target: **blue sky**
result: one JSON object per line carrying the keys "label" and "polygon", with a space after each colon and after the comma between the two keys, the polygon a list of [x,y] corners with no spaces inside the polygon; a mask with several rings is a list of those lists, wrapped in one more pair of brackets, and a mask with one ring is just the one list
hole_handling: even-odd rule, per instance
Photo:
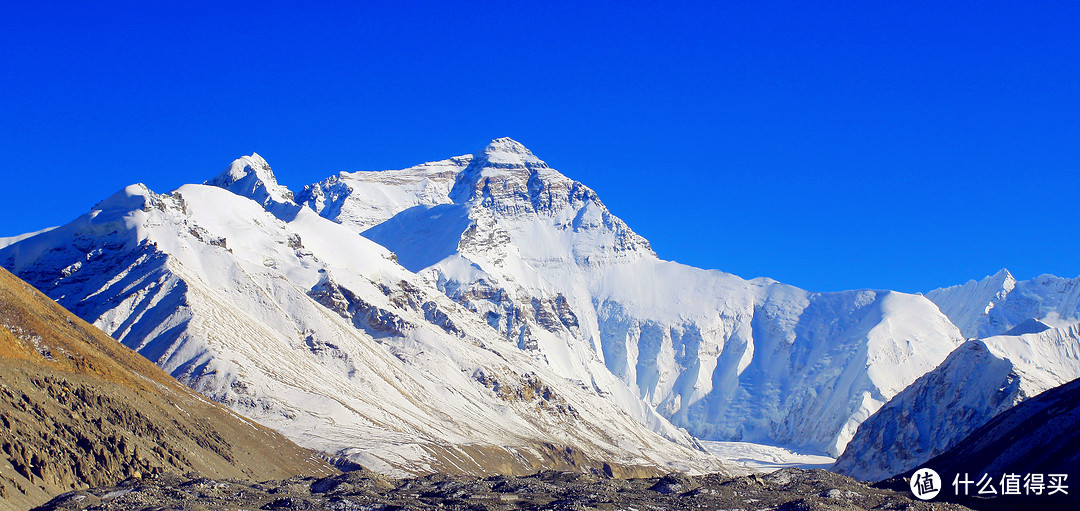
{"label": "blue sky", "polygon": [[128,183],[143,182],[159,192],[212,177],[238,155],[258,152],[268,159],[282,183],[296,189],[342,170],[397,168],[478,150],[493,138],[510,135],[554,167],[594,188],[612,211],[651,241],[660,257],[750,277],[767,276],[814,291],[873,287],[923,292],[1009,268],[1021,279],[1046,273],[1080,276],[1080,221],[1075,196],[1080,184],[1080,5],[1062,2],[724,2],[641,5],[626,2],[350,3],[297,7],[295,3],[101,3],[7,2],[0,17],[0,168],[7,188],[0,206],[0,237],[67,222]]}

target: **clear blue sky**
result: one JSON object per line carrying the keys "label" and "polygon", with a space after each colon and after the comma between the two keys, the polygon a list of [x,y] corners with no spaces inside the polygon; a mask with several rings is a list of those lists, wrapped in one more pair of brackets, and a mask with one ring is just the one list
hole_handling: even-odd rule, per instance
{"label": "clear blue sky", "polygon": [[1080,274],[1080,214],[1076,211],[1080,149],[1080,4],[1069,2],[708,2],[645,6],[624,2],[439,2],[351,2],[328,6],[265,2],[7,2],[0,13],[0,166],[6,190],[0,204],[0,237],[67,222],[126,184],[142,181],[158,192],[210,178],[234,158],[255,151],[266,157],[284,184],[296,189],[342,170],[398,168],[477,150],[494,137],[513,136],[556,168],[596,189],[609,208],[652,242],[660,257],[749,277],[766,276],[812,290],[876,288],[923,291],[984,276],[1006,266],[1022,279],[1048,272],[1071,278]]}

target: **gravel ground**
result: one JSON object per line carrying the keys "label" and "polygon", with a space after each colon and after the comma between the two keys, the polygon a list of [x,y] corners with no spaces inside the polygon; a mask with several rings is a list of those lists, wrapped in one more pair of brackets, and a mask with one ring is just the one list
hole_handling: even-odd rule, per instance
{"label": "gravel ground", "polygon": [[822,470],[785,469],[769,474],[731,478],[718,475],[691,476],[671,475],[660,478],[622,480],[575,473],[545,472],[523,477],[498,476],[479,478],[433,475],[408,479],[392,479],[364,470],[323,478],[296,478],[256,483],[236,480],[216,480],[163,473],[143,479],[130,479],[114,487],[66,492],[36,510],[336,510],[340,511],[395,510],[510,510],[514,509],[617,510],[721,510],[858,510],[862,509],[935,510],[967,509],[953,504],[917,502],[906,494],[870,487],[850,478]]}

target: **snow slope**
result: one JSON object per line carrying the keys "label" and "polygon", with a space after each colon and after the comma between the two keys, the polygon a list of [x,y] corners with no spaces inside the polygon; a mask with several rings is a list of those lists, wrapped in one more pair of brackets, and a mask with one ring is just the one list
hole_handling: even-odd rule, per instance
{"label": "snow slope", "polygon": [[943,363],[898,394],[862,425],[833,468],[837,472],[864,480],[880,480],[914,468],[936,455],[943,453],[990,419],[1023,401],[1080,376],[1080,323],[1068,327],[1015,336],[998,336],[968,341],[951,354]]}
{"label": "snow slope", "polygon": [[966,284],[939,289],[929,292],[926,296],[936,304],[964,334],[968,338],[983,338],[1006,333],[1017,325],[1029,319],[1035,319],[1053,327],[1065,326],[1080,321],[1080,278],[1068,279],[1047,275],[1043,275],[1029,281],[1018,281],[1004,268],[994,275],[986,277],[980,281],[970,281]]}
{"label": "snow slope", "polygon": [[[419,205],[430,206],[449,203],[448,195],[458,173],[466,167],[471,159],[471,155],[423,164],[400,171],[363,171],[351,173],[343,172],[315,185],[306,186],[297,196],[297,202],[307,204],[315,210],[323,212],[323,216],[336,218],[343,223],[357,227],[363,230],[379,224],[401,211]],[[354,187],[357,182],[365,183],[363,187]]]}
{"label": "snow slope", "polygon": [[37,231],[9,237],[0,237],[0,249],[23,240],[29,238],[56,228],[56,226],[47,228]]}
{"label": "snow slope", "polygon": [[381,472],[408,475],[433,471],[473,473],[524,473],[541,467],[606,471],[625,475],[674,470],[705,471],[725,468],[689,435],[673,426],[640,401],[607,397],[587,385],[566,380],[498,335],[489,325],[398,264],[390,251],[292,202],[292,194],[278,184],[265,161],[254,155],[240,159],[206,185],[186,185],[168,194],[156,194],[142,185],[128,186],[71,223],[22,240],[0,250],[0,263],[75,313],[153,361],[187,385],[304,445],[338,454]]}
{"label": "snow slope", "polygon": [[475,154],[395,171],[346,173],[306,188],[296,200],[396,252],[400,261],[500,332],[505,339],[558,374],[626,404],[638,399],[698,437],[716,440],[739,440],[783,445],[814,453],[839,454],[860,424],[891,397],[942,361],[963,339],[958,330],[923,296],[884,291],[813,293],[765,279],[746,280],[720,271],[704,270],[658,259],[647,241],[609,211],[590,188],[552,169],[515,140],[499,138]]}

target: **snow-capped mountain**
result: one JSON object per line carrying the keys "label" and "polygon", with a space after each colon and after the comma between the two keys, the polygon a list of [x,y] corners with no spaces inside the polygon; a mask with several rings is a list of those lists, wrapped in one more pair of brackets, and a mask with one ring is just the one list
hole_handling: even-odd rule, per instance
{"label": "snow-capped mountain", "polygon": [[477,153],[393,171],[344,173],[305,188],[296,201],[396,252],[398,260],[483,320],[521,350],[563,376],[601,394],[642,401],[699,438],[764,442],[831,454],[840,454],[860,423],[911,382],[940,363],[964,338],[932,302],[921,296],[885,291],[813,293],[762,278],[747,280],[719,271],[699,269],[658,259],[647,241],[611,213],[590,188],[559,173],[514,140],[497,139]]}
{"label": "snow-capped mountain", "polygon": [[880,480],[914,468],[949,449],[992,418],[1023,401],[1062,384],[1080,377],[1080,323],[1063,328],[1046,329],[1036,333],[997,336],[967,342],[958,348],[939,366],[898,394],[863,424],[833,468],[837,472],[864,480]]}
{"label": "snow-capped mountain", "polygon": [[[866,463],[841,469],[865,479],[944,448],[920,436],[916,448],[894,446],[927,429],[956,440],[999,411],[1064,381],[1076,367],[1076,332],[1063,326],[1080,315],[1079,281],[1047,276],[1019,283],[1005,271],[984,280],[920,295],[870,289],[818,294],[762,278],[747,280],[720,271],[699,269],[657,258],[647,241],[607,209],[593,190],[553,169],[521,144],[504,137],[475,153],[398,170],[342,173],[295,193],[278,183],[268,163],[256,154],[243,157],[202,185],[187,185],[164,195],[133,184],[67,225],[0,241],[0,264],[202,393],[288,435],[302,445],[334,452],[382,472],[526,472],[541,466],[619,471],[707,470],[721,467],[693,438],[778,444],[805,453],[839,455],[860,432],[849,453]],[[885,402],[928,404],[933,399],[948,401],[904,417]],[[970,412],[946,415],[944,406],[971,406]],[[904,423],[901,433],[889,429],[887,415]],[[1005,336],[964,343],[964,338],[989,334]]]}
{"label": "snow-capped mountain", "polygon": [[926,294],[968,338],[982,338],[1003,334],[1023,322],[1033,318],[1054,328],[1080,322],[1080,278],[1067,279],[1049,275],[1043,275],[1031,280],[1018,281],[1004,268],[994,275],[986,277],[980,281],[970,281],[962,285],[938,289]]}
{"label": "snow-capped mountain", "polygon": [[301,445],[340,454],[375,470],[396,474],[436,471],[466,473],[524,473],[540,467],[603,471],[626,475],[677,470],[698,471],[724,469],[691,438],[627,391],[598,392],[593,382],[571,381],[510,343],[487,323],[397,263],[390,251],[292,201],[292,194],[277,183],[266,161],[256,155],[241,158],[205,185],[187,185],[160,195],[141,185],[128,186],[67,225],[16,241],[0,250],[0,263],[64,306],[154,362],[190,387],[288,436]]}

